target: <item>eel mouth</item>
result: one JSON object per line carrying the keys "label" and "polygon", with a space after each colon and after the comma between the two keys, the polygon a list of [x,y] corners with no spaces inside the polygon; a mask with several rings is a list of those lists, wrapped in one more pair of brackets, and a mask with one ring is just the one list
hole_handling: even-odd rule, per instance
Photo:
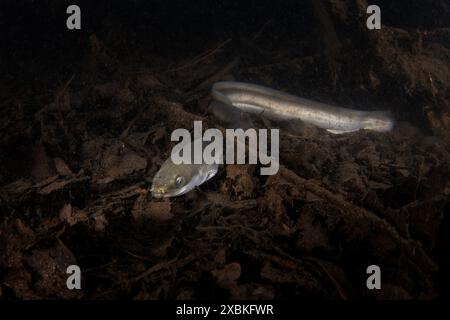
{"label": "eel mouth", "polygon": [[154,192],[152,191],[152,196],[156,198],[163,198],[166,196],[162,193],[160,193]]}
{"label": "eel mouth", "polygon": [[187,192],[182,192],[182,190],[177,190],[169,191],[165,188],[160,188],[162,187],[158,188],[151,188],[150,190],[153,197],[158,198],[166,198],[178,196],[183,194]]}
{"label": "eel mouth", "polygon": [[150,190],[153,197],[158,198],[163,198],[168,196],[166,188],[160,187],[158,188],[152,187]]}

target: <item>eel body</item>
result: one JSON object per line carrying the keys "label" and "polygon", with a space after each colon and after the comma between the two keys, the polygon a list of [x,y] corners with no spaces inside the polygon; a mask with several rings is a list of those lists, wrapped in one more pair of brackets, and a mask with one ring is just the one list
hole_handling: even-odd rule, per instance
{"label": "eel body", "polygon": [[[286,93],[261,86],[238,82],[217,82],[212,89],[212,97],[217,101],[227,106],[227,109],[213,108],[213,112],[217,112],[217,116],[222,117],[237,110],[249,113],[258,114],[269,119],[282,120],[297,119],[324,129],[335,134],[357,131],[363,129],[384,132],[391,130],[394,122],[386,111],[363,111],[338,107],[294,96]],[[158,198],[179,196],[184,194],[207,181],[218,173],[218,164],[174,164],[170,157],[164,163],[153,179],[151,191],[153,195]]]}
{"label": "eel body", "polygon": [[283,120],[296,119],[308,123],[327,130],[332,133],[336,134],[357,131],[363,129],[381,132],[386,132],[391,130],[394,123],[388,112],[384,111],[365,111],[339,107],[322,103],[315,101],[302,98],[283,92],[262,86],[239,82],[226,81],[215,83],[212,88],[212,96],[214,100],[248,113],[259,114],[263,117],[276,120]]}

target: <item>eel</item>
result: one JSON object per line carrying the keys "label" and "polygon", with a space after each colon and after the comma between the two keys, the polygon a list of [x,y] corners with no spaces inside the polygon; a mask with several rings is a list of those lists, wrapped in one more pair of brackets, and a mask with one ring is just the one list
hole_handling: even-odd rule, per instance
{"label": "eel", "polygon": [[[297,119],[324,129],[333,134],[339,134],[356,131],[364,129],[380,132],[388,132],[393,128],[394,122],[388,111],[364,111],[340,107],[302,98],[283,92],[262,86],[247,83],[228,81],[224,81],[215,83],[212,88],[212,96],[214,100],[222,103],[229,107],[236,108],[243,112],[253,114],[258,114],[265,118],[275,120],[284,120]],[[212,110],[216,117],[220,118],[224,118],[223,111],[219,107]]]}
{"label": "eel", "polygon": [[[213,108],[213,112],[218,117],[224,117],[226,113],[232,113],[237,110],[249,113],[258,114],[269,119],[282,120],[297,119],[324,129],[334,134],[338,134],[357,131],[362,129],[380,132],[386,132],[392,129],[394,122],[387,111],[362,111],[334,106],[294,96],[280,91],[257,85],[239,82],[224,81],[215,83],[211,92],[213,99],[227,106],[229,109]],[[157,198],[173,197],[185,194],[215,176],[218,171],[218,164],[174,164],[170,157],[163,164],[153,179],[152,186],[150,190],[153,196]]]}

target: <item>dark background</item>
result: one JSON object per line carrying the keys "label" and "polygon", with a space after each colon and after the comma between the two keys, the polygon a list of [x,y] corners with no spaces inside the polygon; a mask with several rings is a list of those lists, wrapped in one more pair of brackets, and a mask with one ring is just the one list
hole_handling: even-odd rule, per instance
{"label": "dark background", "polygon": [[[449,239],[450,123],[450,5],[444,0],[412,1],[372,1],[381,7],[383,28],[379,31],[366,30],[366,0],[332,1],[19,1],[0,1],[0,241],[0,298],[11,299],[85,298],[186,299],[228,298],[413,299],[443,299],[449,296],[448,260]],[[193,120],[203,116],[209,126],[218,125],[208,112],[210,86],[216,81],[227,79],[257,83],[313,99],[354,108],[390,110],[398,125],[392,134],[383,135],[361,132],[337,138],[313,129],[282,137],[282,172],[271,179],[262,179],[251,166],[228,167],[201,189],[171,201],[157,201],[145,193],[157,169],[168,155],[170,133],[174,128],[191,126]],[[83,290],[76,292],[65,290],[65,265],[78,263],[83,269]],[[379,263],[383,271],[383,291],[368,291],[365,286],[366,266]],[[81,30],[66,30],[66,7],[72,3],[81,6]]]}

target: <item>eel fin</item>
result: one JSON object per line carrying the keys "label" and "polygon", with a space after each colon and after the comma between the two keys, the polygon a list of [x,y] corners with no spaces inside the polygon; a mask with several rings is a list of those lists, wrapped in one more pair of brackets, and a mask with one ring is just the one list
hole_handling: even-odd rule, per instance
{"label": "eel fin", "polygon": [[341,134],[353,132],[357,131],[359,130],[343,130],[331,129],[327,129],[325,130],[333,134]]}

